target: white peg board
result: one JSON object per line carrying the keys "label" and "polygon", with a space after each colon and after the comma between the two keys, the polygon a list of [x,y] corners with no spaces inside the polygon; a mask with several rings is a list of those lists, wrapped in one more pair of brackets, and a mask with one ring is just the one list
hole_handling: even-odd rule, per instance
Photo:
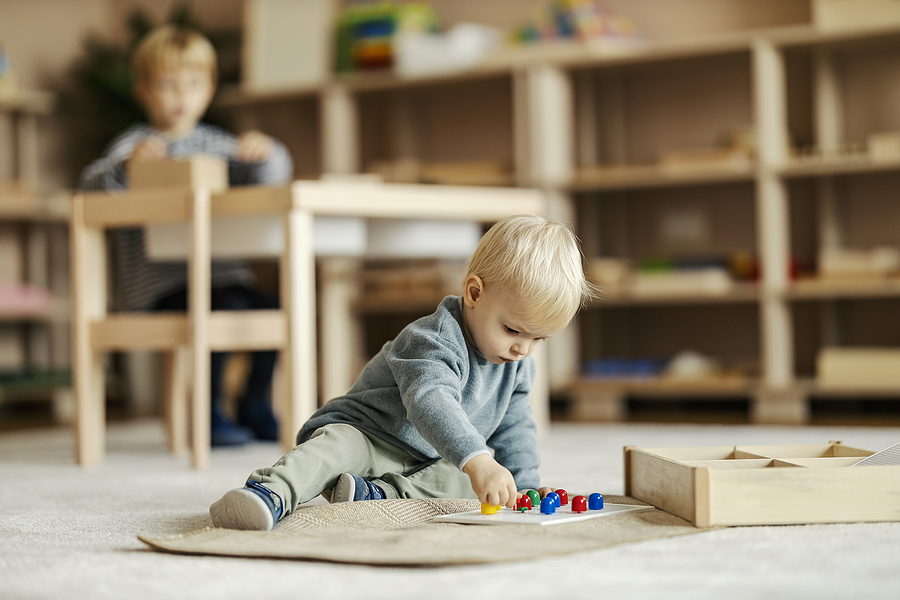
{"label": "white peg board", "polygon": [[487,515],[482,514],[480,510],[437,516],[433,521],[467,524],[496,525],[509,525],[513,524],[541,526],[551,525],[644,511],[653,510],[652,506],[614,504],[605,503],[603,509],[597,510],[590,510],[579,513],[571,511],[571,503],[558,509],[552,514],[542,514],[539,508],[533,508],[529,511],[521,512],[505,507],[495,514]]}

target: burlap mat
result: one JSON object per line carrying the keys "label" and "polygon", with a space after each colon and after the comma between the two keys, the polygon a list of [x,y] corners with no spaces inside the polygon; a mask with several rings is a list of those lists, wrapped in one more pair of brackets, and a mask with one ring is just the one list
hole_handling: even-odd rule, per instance
{"label": "burlap mat", "polygon": [[[308,507],[296,511],[281,521],[272,532],[243,531],[209,528],[182,535],[160,538],[142,535],[138,538],[156,550],[173,553],[314,560],[375,565],[436,566],[504,562],[550,557],[640,541],[704,531],[675,516],[656,509],[634,513],[542,527],[523,525],[488,526],[432,522],[434,516],[479,509],[478,501],[446,499],[417,500],[382,500]],[[607,503],[644,504],[624,496],[605,496]]]}

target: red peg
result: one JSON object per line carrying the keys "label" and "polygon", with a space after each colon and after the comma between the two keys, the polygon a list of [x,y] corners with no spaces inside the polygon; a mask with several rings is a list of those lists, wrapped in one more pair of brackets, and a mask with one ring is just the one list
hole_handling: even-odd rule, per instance
{"label": "red peg", "polygon": [[587,504],[586,500],[584,496],[579,495],[572,498],[572,511],[578,513],[587,511]]}
{"label": "red peg", "polygon": [[524,494],[516,501],[516,510],[524,511],[532,509],[532,503],[531,498],[528,494]]}
{"label": "red peg", "polygon": [[556,489],[555,491],[560,498],[560,504],[563,506],[568,505],[569,501],[568,495],[565,489]]}

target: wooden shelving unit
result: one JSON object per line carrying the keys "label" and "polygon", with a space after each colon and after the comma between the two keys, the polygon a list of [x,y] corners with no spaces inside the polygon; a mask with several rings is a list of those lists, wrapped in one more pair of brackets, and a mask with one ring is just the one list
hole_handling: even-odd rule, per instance
{"label": "wooden shelving unit", "polygon": [[[897,176],[900,184],[900,160],[876,161],[861,153],[846,154],[846,147],[860,148],[868,134],[900,127],[900,99],[863,107],[867,80],[873,87],[869,97],[885,98],[882,74],[900,70],[900,25],[881,24],[859,29],[826,30],[794,20],[799,2],[786,3],[784,27],[769,18],[764,29],[730,31],[630,45],[559,43],[497,52],[472,69],[446,74],[405,78],[391,73],[365,73],[330,78],[316,85],[254,93],[230,90],[222,96],[219,104],[240,110],[298,99],[315,104],[321,125],[317,136],[323,173],[362,173],[373,160],[459,161],[478,160],[507,161],[516,185],[540,187],[548,194],[549,217],[574,223],[588,255],[634,261],[680,250],[661,241],[661,220],[674,216],[700,242],[680,249],[689,257],[743,252],[759,259],[760,281],[737,283],[724,293],[635,294],[627,287],[607,288],[604,299],[580,317],[580,323],[551,342],[550,388],[577,395],[581,406],[589,406],[592,393],[601,409],[580,411],[583,417],[622,418],[608,400],[638,392],[663,397],[751,397],[751,419],[758,422],[805,422],[813,351],[826,344],[864,342],[864,336],[841,341],[833,332],[845,330],[837,301],[891,303],[900,300],[900,284],[892,280],[790,279],[789,266],[798,250],[814,260],[820,248],[859,241],[865,217],[855,214],[848,232],[841,216],[856,198],[843,198],[845,183]],[[579,377],[581,360],[638,353],[642,336],[665,336],[672,347],[689,329],[696,350],[723,353],[723,338],[732,346],[724,358],[753,365],[743,380],[673,387],[666,382],[600,381]],[[665,163],[666,154],[723,147],[722,134],[748,132],[746,159]],[[390,304],[375,299],[358,304],[361,311],[381,314]],[[817,319],[820,323],[814,340],[799,340]],[[818,149],[813,157],[792,151],[791,146]],[[614,346],[622,339],[635,339],[629,347]],[[641,319],[654,323],[652,333],[640,324]],[[698,22],[717,17],[697,13]]]}
{"label": "wooden shelving unit", "polygon": [[4,256],[6,293],[13,294],[4,305],[0,305],[0,328],[8,351],[14,338],[18,356],[17,365],[4,365],[0,374],[0,402],[34,399],[53,400],[56,417],[66,421],[71,415],[68,327],[69,320],[67,278],[67,240],[68,198],[63,194],[54,194],[42,189],[39,172],[38,121],[52,112],[55,100],[53,94],[37,91],[19,90],[0,94],[0,117],[8,122],[11,135],[1,142],[0,155],[5,180],[0,181],[0,236],[6,241],[3,248],[13,256]]}

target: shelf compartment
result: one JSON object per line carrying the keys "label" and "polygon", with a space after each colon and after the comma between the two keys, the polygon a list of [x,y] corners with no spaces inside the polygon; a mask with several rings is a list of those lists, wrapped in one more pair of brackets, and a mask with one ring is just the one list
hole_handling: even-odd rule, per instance
{"label": "shelf compartment", "polygon": [[[624,421],[626,414],[626,401],[629,396],[667,400],[693,399],[704,398],[714,399],[753,398],[759,386],[758,379],[735,375],[693,379],[681,379],[662,377],[632,378],[615,378],[581,377],[572,384],[569,389],[572,406],[572,415],[574,419],[588,421]],[[734,448],[730,448],[727,453],[715,458],[729,458]],[[695,459],[708,459],[708,456],[699,456]]]}

